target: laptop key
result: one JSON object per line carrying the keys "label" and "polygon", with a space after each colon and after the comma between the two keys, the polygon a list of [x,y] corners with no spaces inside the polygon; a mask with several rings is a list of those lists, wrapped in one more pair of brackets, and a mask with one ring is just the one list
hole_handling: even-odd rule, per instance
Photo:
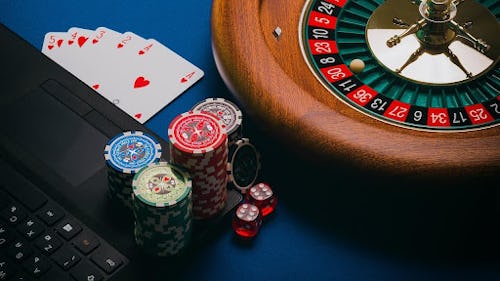
{"label": "laptop key", "polygon": [[0,222],[0,249],[5,247],[14,240],[15,237],[13,233],[12,234],[12,229],[8,228],[6,224],[5,226],[4,223]]}
{"label": "laptop key", "polygon": [[16,272],[17,270],[12,264],[10,260],[5,257],[0,255],[0,281],[7,280],[11,278]]}
{"label": "laptop key", "polygon": [[95,252],[91,257],[92,262],[93,262],[103,270],[109,274],[110,274],[116,270],[123,262],[119,257],[115,251],[106,247],[100,247],[100,249]]}
{"label": "laptop key", "polygon": [[17,226],[17,229],[23,236],[29,240],[32,240],[39,236],[45,229],[43,225],[39,222],[31,218],[29,218]]}
{"label": "laptop key", "polygon": [[19,204],[14,203],[10,203],[4,209],[0,211],[0,217],[4,219],[7,222],[12,225],[16,225],[27,217],[27,213],[21,208]]}
{"label": "laptop key", "polygon": [[30,257],[22,264],[24,269],[32,276],[36,278],[38,278],[41,276],[51,268],[51,265],[50,260],[43,255],[39,254],[36,254]]}
{"label": "laptop key", "polygon": [[78,234],[82,229],[82,227],[77,223],[70,219],[66,219],[62,221],[56,229],[56,230],[63,238],[69,241],[70,240]]}
{"label": "laptop key", "polygon": [[22,262],[23,261],[30,256],[33,252],[32,248],[28,244],[25,240],[17,239],[8,247],[7,251],[8,255],[16,261],[18,262]]}
{"label": "laptop key", "polygon": [[70,274],[75,280],[80,281],[86,281],[90,280],[97,281],[103,280],[103,276],[95,265],[86,261],[83,261],[80,263],[71,270]]}
{"label": "laptop key", "polygon": [[93,251],[95,249],[100,245],[99,239],[94,235],[91,234],[87,231],[83,231],[78,237],[73,240],[73,244],[82,254],[86,255]]}
{"label": "laptop key", "polygon": [[54,225],[57,222],[65,216],[64,212],[58,207],[53,204],[50,203],[45,206],[37,213],[37,217],[43,221],[46,224],[50,226]]}
{"label": "laptop key", "polygon": [[49,255],[51,254],[59,248],[63,243],[60,238],[53,233],[46,233],[46,234],[38,238],[35,242],[36,247],[38,247],[44,254]]}
{"label": "laptop key", "polygon": [[52,258],[62,269],[67,270],[68,270],[80,261],[80,257],[76,252],[76,251],[67,246],[63,246],[60,250],[56,251],[52,256]]}

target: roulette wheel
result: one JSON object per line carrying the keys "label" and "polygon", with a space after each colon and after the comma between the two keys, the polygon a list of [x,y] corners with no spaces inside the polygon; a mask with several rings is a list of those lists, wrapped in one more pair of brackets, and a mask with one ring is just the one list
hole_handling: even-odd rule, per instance
{"label": "roulette wheel", "polygon": [[355,166],[390,174],[436,176],[496,176],[500,170],[500,38],[500,2],[496,0],[309,0],[302,1],[266,0],[229,1],[214,0],[212,10],[212,47],[217,67],[225,83],[250,116],[271,133],[311,160],[327,163],[347,162]]}

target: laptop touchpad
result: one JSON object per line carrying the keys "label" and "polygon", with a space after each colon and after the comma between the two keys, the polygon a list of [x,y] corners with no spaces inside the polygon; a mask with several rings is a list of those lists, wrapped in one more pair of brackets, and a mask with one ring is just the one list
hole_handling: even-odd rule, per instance
{"label": "laptop touchpad", "polygon": [[103,149],[109,139],[93,127],[81,117],[41,89],[37,89],[16,102],[7,109],[5,123],[6,129],[5,134],[53,169],[56,173],[74,186],[78,186],[104,166]]}

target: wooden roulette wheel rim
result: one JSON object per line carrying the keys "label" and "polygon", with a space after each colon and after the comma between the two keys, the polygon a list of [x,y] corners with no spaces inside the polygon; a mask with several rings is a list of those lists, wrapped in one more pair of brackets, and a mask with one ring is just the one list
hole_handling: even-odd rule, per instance
{"label": "wooden roulette wheel rim", "polygon": [[[495,176],[500,170],[500,126],[493,126],[485,129],[455,132],[433,132],[397,126],[378,120],[360,112],[333,95],[316,78],[303,57],[299,37],[299,24],[306,1],[264,0],[230,1],[214,0],[211,19],[212,47],[217,67],[225,83],[252,119],[266,130],[307,158],[324,164],[346,162],[362,169],[374,170],[386,174],[450,177],[467,176]],[[278,37],[272,34],[279,26],[282,34]]]}

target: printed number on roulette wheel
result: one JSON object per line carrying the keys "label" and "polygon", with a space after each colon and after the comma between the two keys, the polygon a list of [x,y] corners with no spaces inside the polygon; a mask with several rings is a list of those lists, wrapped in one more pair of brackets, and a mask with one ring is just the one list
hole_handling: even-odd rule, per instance
{"label": "printed number on roulette wheel", "polygon": [[500,68],[498,63],[500,56],[500,3],[495,0],[358,0],[310,0],[304,1],[268,0],[229,1],[215,0],[212,9],[212,44],[217,66],[227,86],[251,116],[279,138],[316,159],[327,161],[342,160],[358,166],[393,173],[431,175],[493,175],[500,171],[500,84]]}

